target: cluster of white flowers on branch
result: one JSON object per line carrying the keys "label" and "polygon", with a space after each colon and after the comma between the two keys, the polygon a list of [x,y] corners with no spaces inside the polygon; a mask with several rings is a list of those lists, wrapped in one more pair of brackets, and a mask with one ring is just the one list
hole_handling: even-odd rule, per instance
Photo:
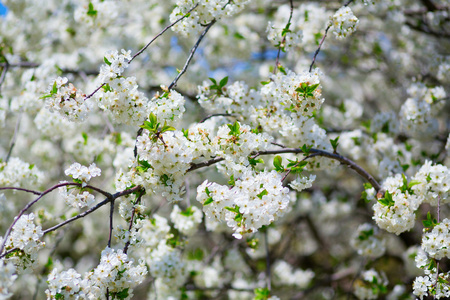
{"label": "cluster of white flowers on branch", "polygon": [[8,9],[0,20],[0,233],[0,298],[75,299],[328,299],[354,296],[360,299],[450,298],[449,271],[450,138],[448,119],[448,31],[447,4],[437,0],[413,1],[337,1],[203,0],[64,1],[4,0]]}

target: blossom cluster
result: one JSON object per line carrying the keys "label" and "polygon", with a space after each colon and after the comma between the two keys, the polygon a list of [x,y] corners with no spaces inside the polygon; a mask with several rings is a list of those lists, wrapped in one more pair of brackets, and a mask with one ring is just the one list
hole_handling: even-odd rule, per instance
{"label": "blossom cluster", "polygon": [[15,268],[13,264],[11,262],[5,263],[4,260],[0,260],[0,298],[3,299],[7,299],[13,295],[8,289],[12,286],[17,277],[15,273]]}
{"label": "blossom cluster", "polygon": [[173,223],[175,228],[183,234],[187,236],[191,236],[197,231],[198,227],[202,220],[203,215],[200,209],[194,206],[189,206],[186,210],[182,211],[178,205],[174,205],[174,206],[170,215],[170,218]]}
{"label": "blossom cluster", "polygon": [[44,106],[51,112],[56,112],[71,121],[76,121],[80,122],[86,119],[89,109],[89,105],[87,102],[86,95],[76,89],[72,83],[69,83],[67,78],[58,77],[50,86],[48,94],[42,97],[47,99]]}
{"label": "blossom cluster", "polygon": [[351,246],[357,251],[359,255],[374,259],[382,256],[386,252],[385,240],[377,234],[377,228],[369,223],[365,223],[360,225],[353,235],[350,241]]}
{"label": "blossom cluster", "polygon": [[282,186],[281,177],[276,171],[266,172],[255,174],[249,171],[243,174],[241,178],[235,181],[234,185],[231,189],[227,186],[217,184],[204,181],[197,189],[197,200],[203,204],[203,211],[208,218],[218,221],[225,221],[229,227],[235,231],[234,236],[240,239],[246,234],[255,232],[264,225],[268,225],[283,215],[287,211],[290,200],[288,193],[288,189]]}
{"label": "blossom cluster", "polygon": [[411,187],[415,194],[423,198],[423,202],[428,203],[433,206],[437,206],[439,202],[441,205],[450,202],[450,170],[446,166],[440,165],[432,165],[432,161],[426,161],[412,179],[417,184]]}
{"label": "blossom cluster", "polygon": [[388,284],[388,281],[384,273],[379,273],[373,269],[362,272],[361,277],[362,280],[355,283],[355,289],[354,293],[357,298],[362,300],[379,299],[380,296],[386,288]]}
{"label": "blossom cluster", "polygon": [[74,19],[80,24],[84,24],[91,28],[104,28],[111,24],[118,17],[119,7],[115,1],[110,1],[92,0],[90,1],[84,0],[80,1],[80,5],[78,5],[74,13]]}
{"label": "blossom cluster", "polygon": [[415,223],[415,212],[423,200],[405,187],[404,177],[398,173],[395,177],[388,177],[383,183],[382,188],[386,190],[385,201],[379,201],[373,205],[374,215],[374,219],[379,227],[397,235],[414,227]]}
{"label": "blossom cluster", "polygon": [[75,161],[67,170],[66,168],[65,173],[67,176],[71,176],[74,180],[75,179],[82,182],[82,186],[86,186],[87,184],[91,179],[91,178],[96,177],[101,175],[101,169],[97,167],[95,163],[92,163],[89,167],[83,166]]}
{"label": "blossom cluster", "polygon": [[294,269],[290,264],[285,261],[280,260],[275,263],[273,267],[274,274],[281,285],[293,285],[301,289],[308,287],[314,277],[314,272],[310,270]]}
{"label": "blossom cluster", "polygon": [[445,218],[430,231],[423,234],[422,239],[422,249],[431,257],[438,260],[442,259],[444,257],[450,258],[450,250],[448,246],[450,242],[450,231],[449,233],[450,225],[450,219]]}
{"label": "blossom cluster", "polygon": [[428,133],[435,132],[438,127],[438,125],[434,117],[445,104],[443,100],[447,96],[445,89],[441,86],[430,88],[421,83],[415,83],[410,86],[407,91],[409,96],[400,109],[400,113],[402,129],[411,134],[416,136],[424,131]]}
{"label": "blossom cluster", "polygon": [[115,81],[115,79],[121,76],[125,69],[129,67],[129,62],[131,59],[131,50],[125,51],[127,50],[122,49],[120,55],[117,50],[112,50],[105,53],[104,60],[105,64],[101,66],[99,76],[101,83],[106,83],[110,84],[114,83],[120,86],[120,82]]}
{"label": "blossom cluster", "polygon": [[289,49],[293,47],[297,46],[301,43],[302,35],[302,31],[300,30],[296,32],[292,32],[290,29],[286,30],[275,25],[270,22],[269,21],[266,31],[268,33],[268,37],[269,41],[271,41],[273,45],[278,46],[283,48],[281,49]]}
{"label": "blossom cluster", "polygon": [[148,111],[154,113],[160,122],[165,123],[169,125],[175,125],[181,119],[183,114],[185,111],[185,100],[183,96],[179,93],[174,90],[169,91],[171,92],[166,92],[162,95],[156,94],[148,104]]}
{"label": "blossom cluster", "polygon": [[100,264],[92,271],[85,274],[84,278],[73,269],[59,272],[56,268],[52,270],[48,277],[48,288],[46,292],[48,299],[106,299],[106,295],[107,291],[113,298],[124,299],[131,299],[133,295],[133,288],[143,281],[148,271],[142,261],[136,266],[122,250],[115,250],[107,247],[101,254]]}
{"label": "blossom cluster", "polygon": [[43,179],[44,174],[35,166],[25,162],[20,159],[15,157],[11,157],[8,162],[0,162],[0,186],[12,186],[17,187],[35,185],[40,183]]}
{"label": "blossom cluster", "polygon": [[[21,272],[36,266],[37,261],[38,251],[46,245],[39,239],[44,235],[41,226],[35,225],[34,221],[35,217],[34,213],[29,213],[31,214],[21,216],[15,224],[5,243],[5,250],[11,250],[17,247],[17,250],[11,253],[8,257],[7,261],[11,262],[15,265],[17,272]],[[0,243],[3,243],[3,238],[0,237]]]}
{"label": "blossom cluster", "polygon": [[272,81],[262,87],[261,92],[265,97],[275,99],[271,101],[277,101],[289,111],[293,113],[307,117],[313,116],[314,111],[319,110],[324,100],[322,97],[319,74],[320,74],[319,69],[316,69],[312,72],[303,72],[299,74],[289,70],[285,73],[279,72],[271,77]]}
{"label": "blossom cluster", "polygon": [[[424,243],[422,243],[422,247],[418,250],[415,258],[416,266],[424,271],[425,275],[416,277],[413,283],[413,293],[422,300],[424,297],[429,295],[429,293],[437,299],[450,297],[450,285],[448,284],[448,280],[450,277],[450,272],[440,272],[436,267],[436,263],[434,259],[430,258],[424,250]],[[448,224],[448,220],[444,223]]]}
{"label": "blossom cluster", "polygon": [[348,36],[354,32],[359,22],[358,18],[356,18],[351,9],[347,6],[345,7],[341,7],[333,16],[330,21],[330,25],[332,25],[332,29],[337,39],[342,39]]}
{"label": "blossom cluster", "polygon": [[181,17],[187,14],[190,9],[195,5],[198,5],[195,10],[190,13],[189,16],[184,19],[176,25],[172,27],[173,30],[186,36],[192,34],[198,33],[202,28],[204,26],[210,23],[211,21],[219,19],[226,16],[231,16],[236,14],[241,11],[250,0],[234,0],[230,1],[226,0],[202,0],[196,1],[182,0],[178,0],[175,7],[170,16],[170,21],[174,22]]}

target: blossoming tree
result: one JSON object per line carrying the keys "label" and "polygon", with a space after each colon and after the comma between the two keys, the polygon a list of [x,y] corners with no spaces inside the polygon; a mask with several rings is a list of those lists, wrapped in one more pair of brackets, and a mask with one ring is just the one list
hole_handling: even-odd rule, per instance
{"label": "blossoming tree", "polygon": [[450,4],[440,0],[356,0],[344,1],[252,0],[47,0],[3,0],[8,10],[0,19],[0,299],[417,299],[450,298],[450,177],[449,106],[446,91],[450,86]]}

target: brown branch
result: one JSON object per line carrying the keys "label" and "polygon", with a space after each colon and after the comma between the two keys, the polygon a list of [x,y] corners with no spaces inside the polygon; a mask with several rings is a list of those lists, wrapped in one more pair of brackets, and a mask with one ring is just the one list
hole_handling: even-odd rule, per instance
{"label": "brown branch", "polygon": [[169,84],[168,90],[169,90],[176,86],[177,83],[179,79],[186,71],[198,47],[202,40],[209,30],[216,22],[216,20],[212,20],[207,26],[200,36],[193,48],[191,49],[190,54],[183,68],[170,85]]}
{"label": "brown branch", "polygon": [[[279,45],[276,59],[274,71],[273,73],[274,73],[275,75],[279,65],[279,60],[282,48],[284,48],[286,40],[286,33],[283,37],[283,38],[280,44]],[[285,27],[288,31],[290,26],[293,14],[294,7],[293,4],[293,0],[289,0],[290,4],[290,15],[286,26]]]}
{"label": "brown branch", "polygon": [[[2,253],[6,244],[8,237],[12,230],[14,226],[23,214],[32,206],[39,201],[42,197],[60,187],[67,186],[83,186],[79,183],[64,182],[53,186],[41,193],[34,191],[21,188],[8,187],[4,188],[0,188],[0,190],[5,189],[10,189],[19,190],[32,193],[39,195],[37,198],[29,203],[21,210],[5,233],[2,244],[0,248],[0,253]],[[110,197],[114,196],[98,188],[88,185],[87,184],[84,188],[92,189],[104,195],[108,198],[112,198]]]}
{"label": "brown branch", "polygon": [[99,203],[95,206],[78,215],[64,221],[54,226],[43,231],[44,235],[57,229],[65,225],[85,216],[91,213],[110,202],[120,197],[134,193],[139,191],[143,189],[141,186],[136,186],[132,188],[124,191],[113,194],[110,198],[107,197],[106,199]]}
{"label": "brown branch", "polygon": [[198,3],[193,7],[185,14],[174,22],[167,26],[159,33],[146,45],[133,56],[129,62],[130,63],[139,55],[143,52],[159,37],[163,34],[169,29],[175,25],[182,20],[189,16],[189,15],[198,5]]}
{"label": "brown branch", "polygon": [[113,228],[113,220],[114,208],[115,200],[114,198],[111,202],[110,200],[110,213],[109,220],[110,218],[109,232],[108,247],[111,247],[112,234]]}
{"label": "brown branch", "polygon": [[15,190],[24,191],[30,193],[32,193],[36,195],[41,195],[41,192],[28,189],[16,187],[0,187],[0,190]]}
{"label": "brown branch", "polygon": [[266,228],[264,232],[265,242],[266,261],[266,286],[269,292],[271,291],[271,264],[269,247],[268,234],[268,228]]}
{"label": "brown branch", "polygon": [[[312,62],[309,69],[309,72],[312,72],[312,69],[315,63],[316,59],[327,36],[329,29],[333,26],[331,25],[332,24],[328,25],[325,31],[324,35],[321,40],[319,44],[318,48],[315,52]],[[351,4],[354,0],[350,0],[343,6],[345,7]]]}
{"label": "brown branch", "polygon": [[136,204],[139,204],[143,195],[143,193],[140,193],[138,197],[138,198],[134,204],[132,209],[132,213],[129,225],[129,229],[128,230],[130,234],[129,238],[124,247],[123,253],[127,254],[128,249],[131,242],[131,232],[133,224],[136,211]]}
{"label": "brown branch", "polygon": [[0,247],[0,253],[2,253],[6,244],[7,240],[8,237],[12,230],[12,229],[17,222],[20,218],[29,208],[40,200],[45,195],[60,187],[70,185],[80,185],[82,184],[74,183],[69,183],[65,182],[67,183],[61,183],[54,186],[39,194],[39,196],[34,200],[29,203],[21,210],[7,230],[3,239],[2,245]]}
{"label": "brown branch", "polygon": [[9,63],[4,56],[2,56],[5,61],[5,63],[3,63],[3,68],[0,78],[0,96],[1,94],[1,87],[6,77],[6,73],[8,72],[10,65]]}
{"label": "brown branch", "polygon": [[21,118],[21,114],[19,114],[17,119],[15,127],[13,136],[11,140],[9,150],[6,157],[5,162],[8,162],[15,144],[17,138],[17,134],[19,130]]}
{"label": "brown branch", "polygon": [[213,117],[220,116],[235,116],[234,114],[226,113],[219,113],[215,114],[211,114],[206,117],[199,122],[199,123],[203,123],[207,120]]}
{"label": "brown branch", "polygon": [[[375,188],[377,192],[381,190],[381,186],[374,177],[353,161],[337,153],[333,153],[322,150],[316,149],[310,149],[309,153],[314,154],[309,157],[317,156],[321,156],[330,158],[338,161],[352,169],[365,179]],[[270,155],[287,153],[291,153],[300,154],[304,153],[302,149],[298,148],[281,148],[283,149],[271,150],[267,150],[255,152],[254,157],[261,155]],[[206,161],[200,163],[192,164],[188,172],[217,163],[225,159],[221,157],[216,157]],[[283,147],[285,146],[279,145]]]}

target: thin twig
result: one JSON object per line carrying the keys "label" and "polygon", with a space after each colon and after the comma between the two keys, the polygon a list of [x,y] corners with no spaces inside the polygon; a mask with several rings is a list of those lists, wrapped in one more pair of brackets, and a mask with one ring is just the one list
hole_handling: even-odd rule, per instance
{"label": "thin twig", "polygon": [[36,195],[41,195],[42,192],[32,190],[23,188],[15,187],[0,187],[0,190],[17,190],[26,192],[35,194]]}
{"label": "thin twig", "polygon": [[266,230],[264,232],[265,242],[266,260],[266,286],[270,293],[271,290],[271,270],[270,253],[269,249],[268,232],[268,228],[266,228]]}
{"label": "thin twig", "polygon": [[[329,24],[326,29],[325,32],[324,36],[322,38],[320,43],[319,44],[318,48],[315,52],[312,62],[309,69],[309,72],[311,72],[317,57],[326,38],[329,30],[332,26],[332,24]],[[345,7],[351,4],[354,0],[350,0],[343,6]]]}
{"label": "thin twig", "polygon": [[2,66],[3,68],[0,78],[0,96],[1,94],[1,87],[6,77],[6,73],[8,72],[10,65],[8,61],[7,62],[6,57],[3,56],[3,58],[5,61],[4,65]]}
{"label": "thin twig", "polygon": [[15,218],[14,220],[4,235],[2,244],[0,248],[0,253],[2,253],[6,244],[8,237],[12,230],[12,229],[17,222],[20,218],[29,208],[40,200],[45,195],[60,187],[70,185],[81,185],[77,183],[61,183],[56,185],[55,185],[43,192],[34,200],[28,203],[19,213]]}
{"label": "thin twig", "polygon": [[124,247],[123,253],[127,254],[128,249],[131,242],[132,235],[131,232],[133,224],[136,211],[136,205],[140,203],[143,195],[143,193],[140,193],[134,204],[132,208],[132,213],[129,225],[129,230],[128,228],[129,234],[129,238]]}
{"label": "thin twig", "polygon": [[109,233],[108,245],[109,249],[111,247],[111,243],[113,227],[113,219],[114,209],[115,199],[113,199],[110,203],[110,213],[109,220],[110,218]]}
{"label": "thin twig", "polygon": [[110,198],[107,197],[106,199],[99,203],[95,206],[78,215],[64,221],[54,226],[43,231],[44,235],[57,229],[65,225],[85,216],[91,213],[110,202],[111,201],[120,197],[134,193],[139,191],[143,188],[140,186],[136,186],[132,188],[121,192],[119,192],[113,195],[112,194]]}
{"label": "thin twig", "polygon": [[170,85],[169,84],[168,90],[169,90],[176,86],[177,83],[179,79],[186,71],[198,47],[202,40],[209,30],[216,22],[216,20],[214,20],[210,22],[206,28],[202,33],[193,48],[191,49],[190,54],[183,68]]}
{"label": "thin twig", "polygon": [[[273,73],[274,73],[275,75],[279,65],[279,60],[282,48],[285,46],[286,40],[286,33],[283,37],[283,38],[280,44],[279,45],[276,59],[274,71]],[[293,0],[289,0],[290,4],[290,15],[287,24],[285,28],[287,28],[289,31],[289,27],[290,27],[293,14],[294,7],[293,4]]]}
{"label": "thin twig", "polygon": [[[310,149],[309,153],[311,153],[310,157],[317,156],[321,156],[330,158],[338,161],[347,166],[355,171],[361,176],[367,180],[377,191],[381,191],[381,186],[375,179],[375,178],[360,166],[353,161],[339,154],[335,153],[328,152],[324,150],[314,149]],[[271,150],[267,150],[255,152],[255,157],[261,155],[269,155],[287,153],[291,153],[300,154],[304,153],[302,149],[298,148],[281,148],[283,149]],[[206,161],[196,164],[192,164],[188,172],[217,163],[225,159],[221,157],[216,157]],[[283,146],[278,144],[279,147],[285,147]]]}
{"label": "thin twig", "polygon": [[25,62],[13,63],[0,63],[0,67],[4,67],[8,65],[8,66],[12,68],[13,67],[30,68],[35,68],[39,66],[39,64],[38,63],[23,61]]}
{"label": "thin twig", "polygon": [[351,289],[353,286],[356,280],[360,275],[360,274],[362,271],[366,262],[366,258],[362,258],[361,263],[359,267],[357,272],[352,280],[350,285],[350,289],[347,294],[347,300],[351,299],[350,298],[351,293]]}
{"label": "thin twig", "polygon": [[220,116],[235,116],[234,114],[226,113],[219,113],[215,114],[211,114],[207,116],[198,123],[203,123],[207,120],[213,117]]}
{"label": "thin twig", "polygon": [[9,150],[6,157],[5,162],[8,162],[10,157],[12,153],[13,148],[14,148],[17,137],[18,132],[19,130],[21,118],[21,112],[18,116],[15,127],[14,133],[12,138],[10,144]]}
{"label": "thin twig", "polygon": [[174,22],[167,26],[159,33],[145,46],[134,55],[129,62],[130,63],[139,55],[143,52],[159,37],[163,34],[169,29],[185,18],[189,16],[189,15],[198,5],[198,3],[193,7],[185,14]]}
{"label": "thin twig", "polygon": [[326,37],[330,28],[332,27],[332,25],[328,25],[325,31],[325,33],[323,37],[322,38],[321,42],[319,44],[318,48],[315,52],[312,62],[309,69],[309,72],[312,72],[312,69],[314,65],[316,58],[320,51]]}
{"label": "thin twig", "polygon": [[99,90],[106,84],[104,83],[101,85],[95,90],[90,94],[84,98],[84,102],[85,101],[90,98]]}

